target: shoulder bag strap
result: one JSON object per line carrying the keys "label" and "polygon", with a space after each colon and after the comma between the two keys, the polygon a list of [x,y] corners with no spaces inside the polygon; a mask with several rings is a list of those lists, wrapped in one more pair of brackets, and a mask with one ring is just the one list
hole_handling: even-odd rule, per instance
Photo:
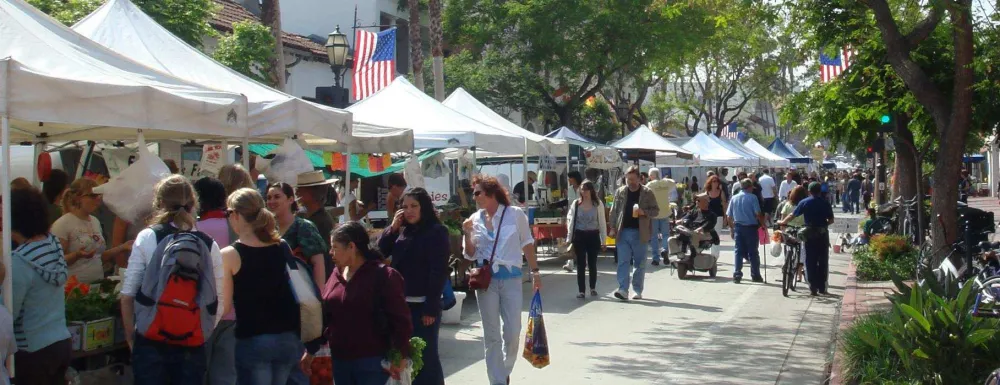
{"label": "shoulder bag strap", "polygon": [[495,230],[495,235],[494,244],[492,249],[489,263],[492,264],[495,257],[495,254],[498,243],[499,237],[500,239],[500,234],[504,219],[507,209],[506,205],[501,215],[500,223]]}
{"label": "shoulder bag strap", "polygon": [[575,232],[575,229],[577,225],[577,221],[578,217],[580,202],[575,200],[574,205],[573,227],[571,230],[570,228],[570,232]]}

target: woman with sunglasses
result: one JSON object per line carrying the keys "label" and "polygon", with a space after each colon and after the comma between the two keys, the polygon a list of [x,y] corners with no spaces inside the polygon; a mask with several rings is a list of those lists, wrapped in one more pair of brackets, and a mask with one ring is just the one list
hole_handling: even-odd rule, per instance
{"label": "woman with sunglasses", "polygon": [[483,325],[485,356],[488,377],[492,385],[509,383],[509,377],[520,354],[519,345],[523,296],[522,279],[523,256],[527,260],[535,290],[540,289],[541,285],[533,238],[527,216],[521,208],[511,206],[507,192],[494,177],[478,175],[472,181],[473,195],[479,210],[463,223],[465,258],[483,266],[492,260],[492,276],[488,288],[477,290],[476,295]]}
{"label": "woman with sunglasses", "polygon": [[607,234],[607,223],[603,205],[597,196],[594,184],[589,180],[585,180],[581,185],[579,198],[572,202],[567,218],[568,233],[567,242],[571,243],[576,256],[577,272],[577,279],[579,292],[576,298],[585,299],[585,270],[589,266],[590,277],[589,284],[591,296],[597,296],[596,286],[597,276],[597,256],[599,249],[606,248],[605,241]]}
{"label": "woman with sunglasses", "polygon": [[112,261],[121,254],[130,252],[132,245],[131,240],[108,250],[99,220],[93,215],[102,205],[101,195],[94,192],[97,183],[92,179],[82,178],[73,182],[63,197],[63,209],[67,211],[51,226],[51,233],[59,239],[65,252],[65,259],[69,267],[69,276],[75,276],[79,282],[89,284],[104,278],[104,263]]}

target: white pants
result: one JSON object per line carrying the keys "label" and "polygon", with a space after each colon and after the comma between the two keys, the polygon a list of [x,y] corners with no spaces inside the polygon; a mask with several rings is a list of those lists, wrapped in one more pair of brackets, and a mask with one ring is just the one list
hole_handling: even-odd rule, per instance
{"label": "white pants", "polygon": [[[477,290],[477,300],[482,321],[484,336],[485,358],[490,385],[505,385],[507,378],[510,374],[519,355],[521,324],[521,313],[523,298],[523,288],[521,279],[492,279],[488,290]],[[503,324],[501,334],[501,319]]]}

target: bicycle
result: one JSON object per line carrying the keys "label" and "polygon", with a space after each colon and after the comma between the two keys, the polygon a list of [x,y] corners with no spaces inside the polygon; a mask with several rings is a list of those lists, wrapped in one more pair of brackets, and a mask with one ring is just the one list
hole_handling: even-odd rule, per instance
{"label": "bicycle", "polygon": [[799,271],[799,266],[801,263],[801,241],[797,237],[800,229],[792,227],[787,227],[783,232],[780,226],[774,226],[773,230],[780,235],[785,258],[782,268],[782,292],[783,296],[788,297],[789,290],[796,291],[797,276]]}

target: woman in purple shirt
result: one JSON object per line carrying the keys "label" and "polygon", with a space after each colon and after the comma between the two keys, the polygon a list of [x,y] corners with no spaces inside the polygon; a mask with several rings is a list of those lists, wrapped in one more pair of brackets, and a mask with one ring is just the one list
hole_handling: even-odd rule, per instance
{"label": "woman in purple shirt", "polygon": [[[206,385],[236,385],[236,377],[235,348],[236,344],[235,329],[235,309],[233,308],[223,316],[206,345],[206,355],[208,359],[208,364],[206,372]],[[199,213],[196,228],[213,238],[220,247],[225,247],[231,244],[229,225],[226,216],[226,191],[222,182],[215,178],[209,177],[203,177],[194,183],[193,187],[197,193],[199,201]]]}

